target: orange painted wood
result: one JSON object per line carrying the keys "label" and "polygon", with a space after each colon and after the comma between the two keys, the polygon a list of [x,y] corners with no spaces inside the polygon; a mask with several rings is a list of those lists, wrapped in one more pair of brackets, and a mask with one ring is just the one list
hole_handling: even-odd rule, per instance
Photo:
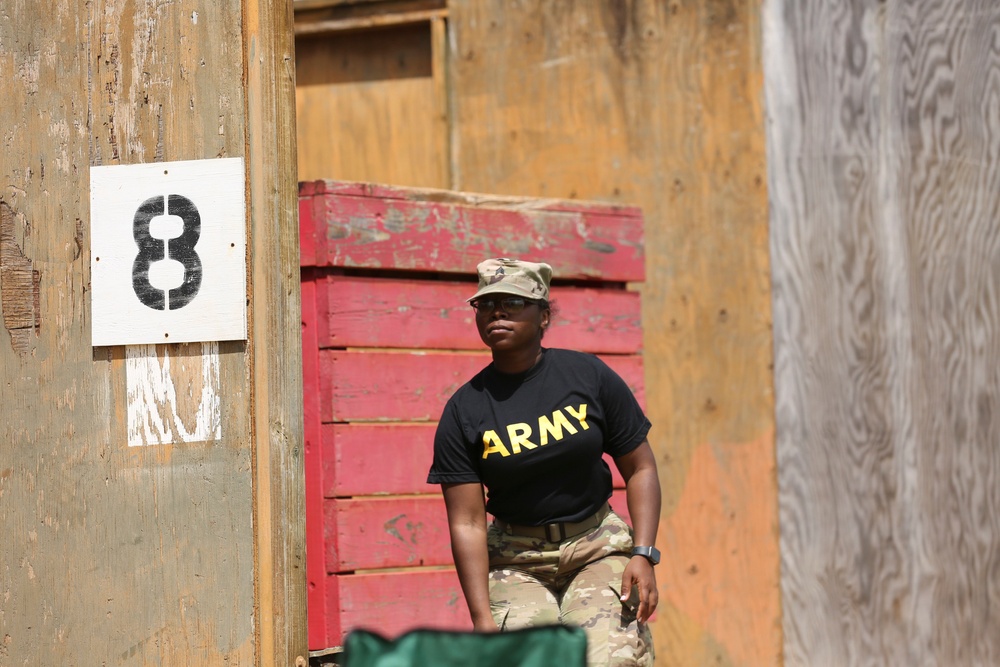
{"label": "orange painted wood", "polygon": [[470,199],[441,191],[406,191],[408,198],[395,199],[375,196],[352,196],[319,191],[301,190],[311,200],[309,213],[311,237],[303,246],[315,249],[312,256],[301,256],[303,266],[329,266],[380,269],[399,269],[470,274],[478,262],[487,257],[512,256],[544,260],[553,265],[559,278],[628,282],[644,280],[642,217],[634,214],[618,215],[611,207],[582,206],[548,207],[529,200],[514,200],[506,206],[496,197],[491,205],[470,205]]}
{"label": "orange painted wood", "polygon": [[[326,275],[320,282],[320,347],[367,347],[483,350],[484,346],[477,333],[474,312],[466,301],[475,291],[476,281],[453,282]],[[640,294],[619,289],[555,287],[550,294],[555,307],[551,328],[546,332],[545,345],[596,353],[634,354],[642,349]]]}
{"label": "orange painted wood", "polygon": [[[374,421],[428,421],[438,419],[447,399],[464,383],[490,362],[488,354],[396,352],[345,350],[320,350],[322,421],[329,422]],[[601,356],[622,377],[636,395],[640,405],[644,403],[644,382],[641,356]]]}
{"label": "orange painted wood", "polygon": [[[426,478],[433,456],[433,440],[436,423],[412,424],[374,424],[370,423],[350,424],[323,424],[323,459],[322,466],[323,494],[326,498],[386,494],[410,494],[439,493],[439,485],[426,484]],[[611,471],[615,488],[624,488],[624,482],[610,457],[606,457]]]}
{"label": "orange painted wood", "polygon": [[378,572],[341,575],[329,575],[328,600],[327,635],[332,638],[341,638],[353,629],[363,628],[376,631],[387,636],[394,636],[418,627],[426,628],[471,630],[472,625],[456,572],[452,569],[433,569],[426,568],[399,572]]}
{"label": "orange painted wood", "polygon": [[448,526],[443,498],[439,495],[400,497],[333,499],[325,501],[326,564],[327,572],[345,572],[354,570],[452,564]]}

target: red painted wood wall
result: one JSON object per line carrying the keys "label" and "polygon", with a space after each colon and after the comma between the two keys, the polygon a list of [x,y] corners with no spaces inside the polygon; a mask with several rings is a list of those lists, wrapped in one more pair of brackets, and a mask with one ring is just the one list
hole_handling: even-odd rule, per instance
{"label": "red painted wood wall", "polygon": [[[476,289],[475,267],[483,258],[507,256],[548,262],[555,268],[551,296],[557,309],[545,345],[594,352],[616,369],[644,402],[639,295],[626,285],[644,280],[643,225],[637,208],[567,201],[505,198],[328,181],[300,183],[300,216],[310,649],[338,646],[348,631],[362,626],[391,636],[416,627],[471,628],[467,610],[453,567],[444,508],[438,486],[425,484],[436,421],[448,397],[490,360],[475,330],[473,311],[465,301]],[[615,509],[627,516],[622,479],[616,475]]]}

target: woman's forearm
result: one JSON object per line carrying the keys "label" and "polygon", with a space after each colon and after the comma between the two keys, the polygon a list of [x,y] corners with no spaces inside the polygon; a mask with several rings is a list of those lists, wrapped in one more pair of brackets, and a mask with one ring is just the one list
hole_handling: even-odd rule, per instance
{"label": "woman's forearm", "polygon": [[490,610],[488,577],[489,567],[485,505],[482,486],[478,483],[442,484],[447,513],[454,561],[459,579],[475,629],[484,631],[497,629]]}
{"label": "woman's forearm", "polygon": [[632,522],[635,544],[642,546],[654,546],[657,533],[661,508],[661,491],[655,459],[648,441],[644,441],[635,450],[615,461],[626,483],[626,496],[629,514]]}
{"label": "woman's forearm", "polygon": [[452,551],[460,583],[469,609],[475,629],[487,629],[494,623],[490,609],[488,586],[488,574],[489,570],[487,545],[485,530],[467,526],[450,526],[452,545]]}
{"label": "woman's forearm", "polygon": [[661,508],[661,492],[656,468],[644,468],[638,470],[631,476],[626,485],[626,496],[629,514],[632,522],[634,535],[634,544],[644,546],[654,546],[657,533]]}

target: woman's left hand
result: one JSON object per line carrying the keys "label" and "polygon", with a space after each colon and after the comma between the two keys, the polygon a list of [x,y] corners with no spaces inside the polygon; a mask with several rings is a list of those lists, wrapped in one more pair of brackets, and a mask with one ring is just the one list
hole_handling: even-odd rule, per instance
{"label": "woman's left hand", "polygon": [[635,601],[636,595],[632,588],[637,589],[638,605],[631,607],[635,613],[639,623],[646,623],[657,607],[658,601],[658,591],[656,583],[654,569],[651,563],[643,556],[632,556],[624,571],[621,588],[621,601],[626,604],[630,597]]}

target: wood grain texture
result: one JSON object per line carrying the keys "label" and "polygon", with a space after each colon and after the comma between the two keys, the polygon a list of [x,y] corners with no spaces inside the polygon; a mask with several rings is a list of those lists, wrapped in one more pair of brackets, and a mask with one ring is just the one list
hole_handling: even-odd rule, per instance
{"label": "wood grain texture", "polygon": [[297,225],[297,177],[293,167],[296,153],[295,120],[295,68],[292,7],[286,0],[244,0],[244,73],[247,89],[246,159],[250,210],[250,384],[254,453],[255,625],[259,642],[257,664],[306,666],[308,651],[303,419],[303,382],[300,286],[300,273],[296,265],[299,237]]}
{"label": "wood grain texture", "polygon": [[452,565],[449,531],[443,498],[438,494],[418,497],[334,499],[325,501],[324,528],[326,551],[326,566],[329,573],[369,569],[445,565]]}
{"label": "wood grain texture", "polygon": [[[116,664],[254,664],[254,566],[249,408],[242,393],[248,371],[242,343],[219,346],[220,415],[227,428],[219,441],[128,448],[126,409],[126,361],[123,347],[96,352],[91,348],[88,286],[89,166],[242,155],[246,132],[241,69],[230,64],[242,62],[242,10],[239,3],[186,1],[160,5],[112,0],[94,2],[60,1],[0,9],[1,124],[5,136],[1,199],[13,211],[17,245],[38,274],[37,327],[28,327],[19,353],[16,332],[0,331],[0,439],[6,451],[0,470],[0,521],[8,536],[0,576],[4,612],[0,617],[0,664],[68,664],[86,658]],[[173,379],[201,384],[201,364]]]}
{"label": "wood grain texture", "polygon": [[[320,279],[322,317],[319,322],[322,347],[405,347],[416,348],[480,350],[484,347],[475,328],[475,313],[466,301],[477,288],[472,279],[462,283],[420,280],[399,280],[330,275]],[[597,353],[635,354],[641,350],[642,337],[639,293],[621,290],[572,287],[551,289],[550,300],[556,309],[545,337],[545,346]]]}
{"label": "wood grain texture", "polygon": [[454,569],[435,569],[425,568],[399,572],[372,572],[347,575],[329,575],[328,607],[336,612],[328,615],[327,636],[342,637],[352,630],[358,628],[374,629],[387,636],[394,636],[417,627],[471,630],[473,625]]}
{"label": "wood grain texture", "polygon": [[[588,199],[641,206],[645,217],[645,282],[642,287],[645,368],[651,443],[658,458],[664,493],[661,545],[661,606],[652,628],[660,663],[691,665],[780,665],[782,641],[777,538],[777,492],[774,469],[768,233],[759,0],[575,2],[455,0],[449,4],[455,162],[453,187],[477,192]],[[686,502],[692,492],[703,496],[703,502]],[[716,458],[711,467],[700,460],[705,454]],[[683,555],[669,547],[684,544]]]}
{"label": "wood grain texture", "polygon": [[[439,485],[426,483],[427,474],[433,455],[433,438],[437,423],[383,424],[360,423],[356,424],[324,424],[322,428],[323,438],[322,476],[323,482],[323,497],[329,498],[383,494],[409,494],[440,493]],[[611,470],[614,488],[624,488],[624,481],[610,457],[604,456]]]}
{"label": "wood grain texture", "polygon": [[[461,386],[491,362],[488,353],[463,353],[428,351],[375,351],[321,350],[319,354],[321,370],[320,385],[321,415],[324,422],[384,421],[434,421],[439,417],[448,399]],[[618,355],[601,358],[617,372],[632,390],[641,405],[644,401],[642,358]]]}
{"label": "wood grain texture", "polygon": [[414,24],[356,29],[362,25],[345,25],[356,30],[331,32],[300,38],[296,43],[298,163],[299,179],[333,178],[353,180],[379,180],[408,186],[447,187],[448,174],[447,132],[442,91],[432,58],[434,53],[432,23],[426,20]]}
{"label": "wood grain texture", "polygon": [[[268,165],[288,164],[290,155],[263,157],[258,150],[292,127],[271,109],[250,117],[265,97],[260,71],[286,67],[250,37],[257,28],[272,33],[274,8],[263,2],[181,0],[169,3],[58,0],[0,9],[0,124],[4,129],[0,220],[3,224],[2,270],[16,257],[7,238],[8,221],[14,221],[14,244],[39,277],[36,282],[17,281],[17,304],[37,294],[30,312],[37,326],[20,318],[9,328],[9,294],[4,294],[5,328],[0,333],[0,440],[11,449],[0,469],[0,520],[9,536],[0,571],[0,664],[47,664],[295,664],[294,657],[262,656],[264,644],[304,650],[304,602],[297,602],[294,559],[262,567],[259,536],[275,529],[263,512],[254,473],[256,444],[280,429],[282,406],[293,417],[281,445],[296,442],[294,422],[302,414],[293,390],[300,372],[266,356],[294,358],[300,336],[296,312],[289,322],[280,299],[296,304],[298,276],[293,227],[281,261],[292,260],[282,272],[275,263],[255,279],[256,343],[221,343],[211,355],[166,345],[155,350],[158,359],[171,358],[171,371],[157,373],[177,391],[160,402],[178,416],[170,443],[128,448],[127,355],[122,347],[93,350],[90,335],[89,167],[249,155]],[[287,180],[288,216],[272,215],[276,177],[252,175],[248,190],[255,258],[280,245],[277,220],[294,220],[295,179]],[[221,437],[192,441],[179,432],[199,422],[200,397],[214,381]],[[282,512],[275,542],[285,548],[302,539],[292,512]],[[293,333],[288,344],[265,336],[269,316]],[[286,468],[275,476],[294,490],[278,502],[294,508],[295,481]],[[303,640],[282,639],[288,620]],[[280,390],[267,391],[268,382],[287,377]],[[0,271],[0,288],[10,288],[7,271]],[[278,608],[291,597],[291,615]]]}
{"label": "wood grain texture", "polygon": [[1000,660],[997,607],[1000,602],[1000,501],[994,491],[1000,470],[997,413],[1000,391],[997,286],[1000,282],[1000,112],[1000,8],[993,3],[958,0],[892,3],[796,3],[774,0],[765,4],[765,31],[771,192],[781,544],[786,665],[995,664]]}
{"label": "wood grain texture", "polygon": [[166,445],[176,443],[221,440],[222,434],[218,342],[168,346],[127,346],[126,351],[126,369],[128,424],[128,446]]}
{"label": "wood grain texture", "polygon": [[574,205],[570,202],[468,195],[429,190],[357,187],[357,195],[319,181],[300,189],[300,196],[311,197],[310,227],[315,237],[306,243],[316,254],[302,257],[303,266],[401,269],[468,274],[483,258],[504,256],[548,261],[555,268],[554,275],[564,279],[621,281],[643,281],[643,222],[635,209]]}

